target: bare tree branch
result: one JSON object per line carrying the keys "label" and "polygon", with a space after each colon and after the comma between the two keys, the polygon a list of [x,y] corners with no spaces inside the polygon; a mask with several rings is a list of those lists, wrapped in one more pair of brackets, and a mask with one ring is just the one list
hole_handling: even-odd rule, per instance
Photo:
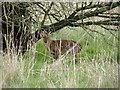
{"label": "bare tree branch", "polygon": [[41,28],[43,26],[47,16],[53,4],[53,2],[51,2],[50,7],[49,5],[48,9],[45,14],[41,23]]}
{"label": "bare tree branch", "polygon": [[100,3],[92,5],[92,3],[89,4],[89,5],[82,7],[78,8],[68,17],[69,19],[75,16],[75,13],[76,15],[79,11],[89,9],[99,7],[100,8],[101,7],[110,6],[111,5],[111,1],[110,3],[106,3],[102,4],[104,3],[98,4]]}
{"label": "bare tree branch", "polygon": [[[101,8],[93,11],[88,11],[86,13],[84,13],[84,16],[82,15],[82,13],[79,14],[73,17],[71,17],[69,19],[70,22],[75,22],[82,19],[82,18],[85,19],[85,18],[88,18],[93,16],[98,16],[98,14],[101,14],[101,13],[105,12],[118,6],[120,6],[120,2],[116,2],[112,4],[112,6],[105,6],[105,7],[102,7]],[[107,5],[111,3],[106,4]],[[82,17],[83,16],[83,17]]]}
{"label": "bare tree branch", "polygon": [[42,6],[38,3],[34,3],[39,7],[46,13],[46,10],[42,7],[44,6]]}
{"label": "bare tree branch", "polygon": [[57,21],[61,21],[57,18],[56,14],[48,14],[50,15]]}
{"label": "bare tree branch", "polygon": [[120,23],[118,22],[114,22],[110,20],[104,20],[106,21],[102,21],[92,22],[92,21],[81,23],[73,23],[69,24],[69,26],[74,27],[81,27],[81,25],[94,25],[92,24],[97,25],[111,25],[116,26],[120,25]]}
{"label": "bare tree branch", "polygon": [[109,28],[102,25],[100,25],[101,27],[107,30],[112,31],[120,31],[117,29],[113,29],[109,27]]}
{"label": "bare tree branch", "polygon": [[119,20],[120,22],[120,16],[110,16],[102,15],[98,15],[98,17],[108,18],[116,20]]}
{"label": "bare tree branch", "polygon": [[[86,11],[88,12],[84,13],[84,15],[82,18],[82,14],[77,15],[73,17],[70,16],[68,19],[64,19],[55,23],[54,23],[50,25],[48,25],[44,27],[40,28],[33,34],[30,35],[37,37],[36,38],[34,41],[36,42],[41,38],[40,34],[42,30],[43,31],[44,30],[49,32],[50,30],[51,33],[56,31],[66,26],[78,26],[82,25],[82,23],[72,24],[72,23],[77,21],[83,18],[83,19],[94,16],[98,16],[97,15],[105,12],[118,6],[120,6],[120,2],[116,2],[112,3],[112,5],[111,7],[111,3],[105,3],[105,7],[100,7],[102,8],[92,11]],[[104,21],[93,22],[95,23],[91,22],[84,22],[84,25],[93,25],[91,24],[98,25],[102,24],[105,25],[113,25],[118,26],[119,24],[119,22],[107,22],[111,20],[106,21],[108,20]]]}
{"label": "bare tree branch", "polygon": [[[120,17],[118,13],[115,12],[115,13],[111,11],[113,10],[120,6],[120,1],[118,2],[103,2],[105,3],[98,2],[92,3],[94,2],[87,3],[83,3],[81,7],[81,3],[74,4],[72,3],[61,3],[63,4],[57,3],[49,3],[39,2],[27,4],[23,3],[19,3],[15,4],[14,11],[13,11],[15,15],[14,14],[14,18],[12,18],[12,10],[10,6],[12,5],[11,3],[7,3],[5,7],[3,7],[4,15],[4,19],[3,17],[5,23],[2,22],[2,24],[4,24],[6,30],[9,28],[10,31],[13,27],[16,34],[14,34],[15,38],[14,42],[15,46],[21,45],[20,48],[22,47],[23,50],[27,50],[29,48],[27,47],[29,42],[33,42],[32,44],[36,43],[38,40],[42,38],[41,33],[41,31],[45,31],[50,32],[52,33],[61,29],[67,26],[76,27],[80,27],[85,28],[82,26],[89,25],[107,25],[116,27],[120,25],[119,20],[120,22]],[[32,32],[30,27],[32,26],[32,25],[38,28],[36,31]],[[93,17],[97,18],[97,20],[92,20],[94,19]],[[46,22],[49,20],[51,23]],[[34,25],[34,23],[35,22],[38,24]],[[96,32],[100,34],[100,33],[96,31],[93,32]],[[91,30],[89,29],[89,31],[93,31]],[[8,35],[7,32],[6,35]],[[114,34],[112,33],[111,33],[112,35]],[[7,15],[6,13],[7,11]],[[87,27],[86,29],[88,29]],[[114,31],[116,31],[115,29]],[[110,13],[111,12],[113,13]],[[111,14],[108,14],[109,13]],[[112,28],[111,29],[112,31]]]}

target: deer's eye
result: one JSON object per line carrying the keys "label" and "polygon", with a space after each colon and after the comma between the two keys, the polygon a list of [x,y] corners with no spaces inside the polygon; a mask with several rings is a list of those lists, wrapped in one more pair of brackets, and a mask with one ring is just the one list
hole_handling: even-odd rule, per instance
{"label": "deer's eye", "polygon": [[47,41],[44,41],[44,43],[47,43]]}

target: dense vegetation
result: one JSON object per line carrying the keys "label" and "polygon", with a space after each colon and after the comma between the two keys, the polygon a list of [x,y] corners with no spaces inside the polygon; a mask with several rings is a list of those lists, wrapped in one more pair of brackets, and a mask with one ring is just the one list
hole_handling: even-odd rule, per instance
{"label": "dense vegetation", "polygon": [[[118,66],[119,54],[118,46],[119,46],[118,42],[120,37],[118,37],[118,33],[120,30],[119,26],[120,16],[118,11],[120,2],[107,2],[101,3],[103,2],[75,3],[59,3],[49,2],[43,3],[45,2],[33,3],[11,3],[5,2],[0,4],[0,13],[2,9],[2,13],[0,15],[2,18],[2,23],[0,23],[0,30],[2,27],[2,30],[0,38],[3,38],[3,51],[2,53],[3,57],[2,80],[1,80],[2,87],[6,88],[10,87],[18,88],[22,87],[23,88],[69,88],[67,87],[76,88],[118,88]],[[77,58],[78,62],[76,65],[72,58],[65,54],[60,56],[59,60],[54,60],[51,54],[47,50],[41,36],[41,31],[51,32],[52,36],[49,38],[52,40],[71,40],[78,41],[82,45],[82,49]]]}
{"label": "dense vegetation", "polygon": [[[70,39],[77,40],[82,44],[83,48],[78,57],[79,63],[75,64],[74,63],[72,59],[68,57],[61,56],[59,60],[52,62],[53,60],[51,56],[47,51],[46,47],[44,45],[43,41],[41,40],[36,44],[36,48],[32,48],[31,51],[27,52],[26,55],[22,56],[13,54],[11,58],[9,56],[7,57],[11,60],[6,63],[11,65],[12,66],[7,65],[5,69],[7,69],[8,70],[3,80],[5,80],[3,84],[4,87],[28,87],[35,88],[33,87],[40,88],[51,88],[49,87],[56,88],[60,87],[62,88],[66,87],[66,88],[70,87],[89,88],[95,88],[93,87],[100,88],[117,88],[118,86],[118,65],[116,60],[117,60],[118,40],[107,31],[104,30],[97,26],[97,27],[93,27],[102,33],[107,35],[105,35],[104,39],[103,36],[97,33],[88,32],[88,30],[86,31],[80,28],[73,28],[68,32],[69,28],[65,28],[60,31],[53,34],[53,38],[52,36],[51,39],[65,39],[69,40]],[[109,40],[110,46],[105,40],[105,38],[108,42]],[[88,34],[86,33],[90,33],[93,37],[92,37]],[[78,31],[81,30],[81,32]]]}

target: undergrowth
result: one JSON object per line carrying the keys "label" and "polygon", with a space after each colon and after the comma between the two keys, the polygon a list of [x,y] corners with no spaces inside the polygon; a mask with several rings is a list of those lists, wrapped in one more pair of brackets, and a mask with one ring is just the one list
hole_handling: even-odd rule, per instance
{"label": "undergrowth", "polygon": [[[19,87],[26,88],[117,88],[118,86],[118,72],[117,55],[118,43],[117,39],[108,32],[108,31],[100,29],[97,27],[100,32],[106,35],[105,36],[105,37],[97,33],[89,32],[89,29],[87,32],[84,30],[80,28],[73,28],[68,33],[68,28],[65,28],[62,30],[53,34],[53,38],[52,36],[51,39],[67,39],[79,41],[82,45],[82,51],[79,53],[78,58],[78,62],[76,65],[74,62],[69,56],[64,57],[64,55],[59,58],[59,59],[55,61],[49,53],[44,45],[43,41],[41,39],[36,45],[36,47],[32,47],[30,51],[26,52],[26,54],[24,55],[12,53],[4,55],[3,67],[3,71],[2,86],[5,88],[21,88]],[[104,40],[106,39],[107,41]]]}

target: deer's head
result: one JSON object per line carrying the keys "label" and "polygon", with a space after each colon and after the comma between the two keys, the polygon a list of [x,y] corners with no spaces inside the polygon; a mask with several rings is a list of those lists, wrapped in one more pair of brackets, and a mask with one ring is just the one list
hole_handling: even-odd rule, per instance
{"label": "deer's head", "polygon": [[44,43],[47,43],[49,39],[50,35],[51,37],[51,32],[43,31],[42,30],[41,35],[43,39]]}

